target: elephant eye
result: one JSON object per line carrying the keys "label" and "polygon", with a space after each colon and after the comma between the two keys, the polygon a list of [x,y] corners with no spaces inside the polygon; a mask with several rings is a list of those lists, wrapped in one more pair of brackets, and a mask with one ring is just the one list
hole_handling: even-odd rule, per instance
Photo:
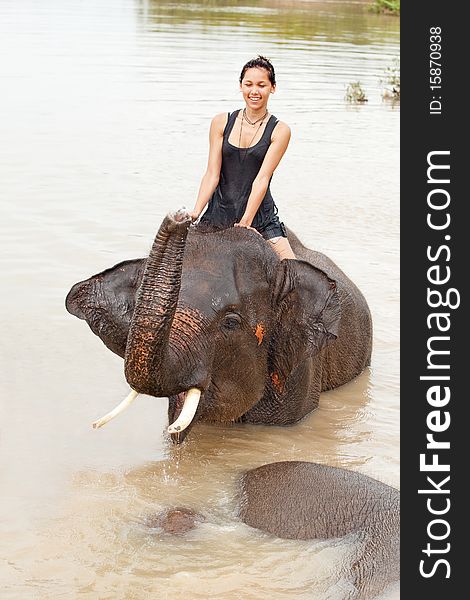
{"label": "elephant eye", "polygon": [[222,321],[222,327],[225,329],[230,330],[234,330],[240,327],[242,322],[240,315],[239,315],[235,313],[227,313],[224,317]]}

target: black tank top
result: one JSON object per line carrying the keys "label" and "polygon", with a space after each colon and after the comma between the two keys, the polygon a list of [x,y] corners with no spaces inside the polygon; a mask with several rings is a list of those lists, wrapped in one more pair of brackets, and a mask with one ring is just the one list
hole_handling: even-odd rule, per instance
{"label": "black tank top", "polygon": [[[239,148],[228,141],[236,119],[240,111],[238,110],[229,115],[223,134],[221,174],[218,185],[209,201],[207,210],[202,217],[200,221],[225,226],[232,226],[243,217],[254,179],[256,178],[271,142],[271,136],[274,128],[278,122],[277,118],[271,114],[259,141],[249,148]],[[276,219],[277,209],[270,192],[270,185],[252,222],[252,227],[262,230]]]}

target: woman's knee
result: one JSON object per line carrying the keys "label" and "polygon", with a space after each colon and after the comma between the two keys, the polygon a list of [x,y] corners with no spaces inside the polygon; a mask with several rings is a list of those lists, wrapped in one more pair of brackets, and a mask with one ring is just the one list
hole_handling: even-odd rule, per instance
{"label": "woman's knee", "polygon": [[278,237],[271,238],[267,240],[273,249],[279,256],[282,259],[295,259],[295,255],[293,252],[289,242],[287,238],[280,236]]}

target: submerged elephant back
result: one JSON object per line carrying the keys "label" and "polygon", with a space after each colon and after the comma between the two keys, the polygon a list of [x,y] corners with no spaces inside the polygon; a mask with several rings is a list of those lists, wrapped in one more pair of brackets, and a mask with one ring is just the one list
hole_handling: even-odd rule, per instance
{"label": "submerged elephant back", "polygon": [[[393,514],[399,515],[399,491],[365,475],[351,471],[319,464],[299,461],[290,461],[268,464],[248,472],[242,480],[241,518],[247,523],[284,538],[303,539],[325,539],[341,537],[349,534],[372,529],[377,524],[382,527],[382,522]],[[298,528],[293,527],[294,522],[302,525]]]}
{"label": "submerged elephant back", "polygon": [[245,473],[241,481],[240,517],[246,524],[282,538],[307,540],[340,538],[352,534],[356,549],[356,556],[347,573],[358,590],[360,598],[368,598],[381,591],[389,584],[399,579],[399,524],[400,496],[399,491],[365,475],[347,470],[313,463],[298,461],[288,461],[268,464]]}

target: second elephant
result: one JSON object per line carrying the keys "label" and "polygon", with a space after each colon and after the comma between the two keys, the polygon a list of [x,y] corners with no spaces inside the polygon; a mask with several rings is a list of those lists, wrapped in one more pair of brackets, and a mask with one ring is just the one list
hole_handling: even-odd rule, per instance
{"label": "second elephant", "polygon": [[246,524],[282,538],[307,540],[312,539],[323,540],[353,535],[355,549],[351,564],[345,567],[342,575],[352,582],[354,589],[347,598],[362,599],[371,598],[382,592],[387,586],[398,581],[400,574],[400,545],[399,541],[400,525],[400,494],[398,490],[360,473],[319,464],[300,461],[284,461],[265,465],[247,472],[241,480],[240,517]]}

